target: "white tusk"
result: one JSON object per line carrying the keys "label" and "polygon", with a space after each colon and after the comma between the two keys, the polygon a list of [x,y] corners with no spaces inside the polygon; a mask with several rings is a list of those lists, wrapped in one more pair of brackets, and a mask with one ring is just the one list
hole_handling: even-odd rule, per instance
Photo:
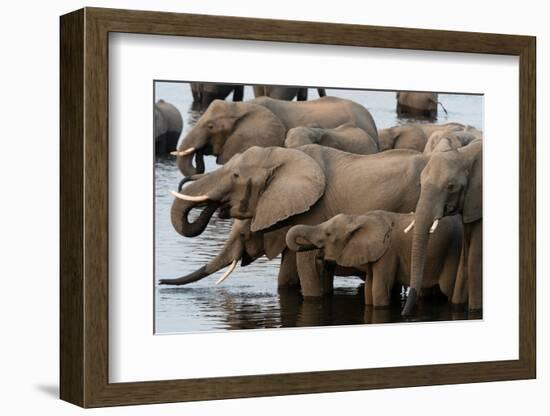
{"label": "white tusk", "polygon": [[220,279],[217,280],[215,284],[217,285],[223,282],[234,270],[237,264],[237,260],[233,260],[233,261],[230,266],[223,275]]}
{"label": "white tusk", "polygon": [[174,156],[185,156],[195,152],[196,148],[192,147],[188,149],[183,151],[172,151],[170,154]]}
{"label": "white tusk", "polygon": [[435,219],[429,231],[430,234],[434,232],[435,232],[436,229],[438,225],[439,221],[439,219]]}
{"label": "white tusk", "polygon": [[176,197],[177,198],[187,201],[196,202],[200,202],[205,201],[209,199],[209,195],[191,196],[179,193],[175,191],[170,191],[172,195]]}
{"label": "white tusk", "polygon": [[411,223],[404,229],[404,233],[407,233],[414,227],[415,223],[415,219],[413,219]]}

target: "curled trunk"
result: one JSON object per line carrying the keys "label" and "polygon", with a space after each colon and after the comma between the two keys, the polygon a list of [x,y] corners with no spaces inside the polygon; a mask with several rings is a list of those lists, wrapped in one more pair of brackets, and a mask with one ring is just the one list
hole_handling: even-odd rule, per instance
{"label": "curled trunk", "polygon": [[194,237],[200,235],[206,228],[212,216],[220,204],[213,202],[208,203],[203,209],[199,216],[193,221],[189,221],[189,214],[191,210],[197,206],[197,204],[193,202],[176,199],[173,204],[171,210],[171,220],[173,226],[177,232],[186,237]]}
{"label": "curled trunk", "polygon": [[[286,243],[288,248],[296,252],[313,250],[319,248],[312,242],[313,238],[312,232],[314,227],[306,225],[298,225],[291,228],[288,232],[286,236]],[[303,242],[299,242],[300,238]]]}

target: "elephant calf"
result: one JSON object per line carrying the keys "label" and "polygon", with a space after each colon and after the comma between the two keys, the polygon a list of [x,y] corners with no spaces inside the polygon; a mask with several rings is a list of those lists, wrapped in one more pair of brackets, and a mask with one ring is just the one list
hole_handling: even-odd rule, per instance
{"label": "elephant calf", "polygon": [[[359,269],[366,273],[365,288],[365,304],[377,307],[389,306],[392,289],[396,283],[409,286],[410,274],[412,234],[408,232],[412,228],[413,214],[403,214],[378,210],[362,215],[351,215],[339,214],[318,225],[296,225],[289,230],[286,237],[287,246],[293,251],[306,251],[320,249],[323,257],[326,271],[335,264]],[[460,216],[445,217],[440,221],[439,226],[430,240],[425,268],[425,276],[422,287],[426,289],[439,286],[441,292],[451,299],[455,284],[460,258],[463,234]]]}
{"label": "elephant calf", "polygon": [[317,144],[333,148],[350,153],[361,154],[367,155],[379,152],[376,141],[367,133],[362,129],[350,123],[345,123],[335,128],[330,129],[315,127],[297,127],[290,129],[287,133],[285,141],[285,147],[290,148],[294,148],[310,144]]}

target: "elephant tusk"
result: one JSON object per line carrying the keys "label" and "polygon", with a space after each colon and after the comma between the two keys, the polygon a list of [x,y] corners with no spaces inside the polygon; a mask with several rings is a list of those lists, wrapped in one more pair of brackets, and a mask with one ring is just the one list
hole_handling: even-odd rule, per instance
{"label": "elephant tusk", "polygon": [[233,261],[230,266],[223,275],[220,279],[217,280],[215,284],[218,285],[224,281],[234,270],[237,264],[237,260],[233,260]]}
{"label": "elephant tusk", "polygon": [[404,229],[404,233],[407,233],[414,227],[415,223],[415,219],[413,219],[411,223]]}
{"label": "elephant tusk", "polygon": [[429,231],[430,234],[434,232],[435,232],[436,229],[439,223],[439,219],[435,219]]}
{"label": "elephant tusk", "polygon": [[171,155],[176,156],[185,156],[194,153],[196,149],[195,147],[192,147],[188,149],[183,151],[174,151],[170,152]]}
{"label": "elephant tusk", "polygon": [[187,195],[174,191],[170,191],[173,196],[180,199],[187,201],[196,202],[201,202],[205,201],[209,199],[209,195],[191,196]]}

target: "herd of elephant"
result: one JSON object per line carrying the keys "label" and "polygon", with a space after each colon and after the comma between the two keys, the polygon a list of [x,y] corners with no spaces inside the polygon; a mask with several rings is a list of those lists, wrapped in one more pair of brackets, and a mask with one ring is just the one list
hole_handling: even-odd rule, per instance
{"label": "herd of elephant", "polygon": [[[183,177],[174,196],[170,214],[173,228],[184,237],[197,237],[204,231],[215,211],[222,218],[234,218],[233,226],[222,250],[204,266],[188,275],[173,279],[161,279],[159,284],[186,285],[229,267],[217,283],[224,281],[240,262],[243,267],[263,256],[271,259],[281,254],[277,287],[300,290],[303,298],[318,298],[333,293],[334,276],[357,276],[364,280],[365,304],[384,309],[401,296],[403,286],[409,288],[402,315],[414,315],[418,298],[437,286],[452,304],[465,305],[471,310],[482,310],[482,132],[474,127],[457,123],[436,124],[412,123],[378,130],[369,110],[354,101],[325,95],[324,89],[319,91],[320,99],[288,102],[299,93],[272,99],[269,87],[263,87],[263,95],[249,101],[223,101],[230,92],[211,101],[202,115],[172,153]],[[204,156],[215,156],[219,168],[205,174]],[[188,216],[194,208],[202,211],[193,221]],[[234,97],[243,99],[237,86],[232,86]],[[192,93],[203,99],[205,92],[198,89]],[[415,93],[398,93],[400,98]]]}

